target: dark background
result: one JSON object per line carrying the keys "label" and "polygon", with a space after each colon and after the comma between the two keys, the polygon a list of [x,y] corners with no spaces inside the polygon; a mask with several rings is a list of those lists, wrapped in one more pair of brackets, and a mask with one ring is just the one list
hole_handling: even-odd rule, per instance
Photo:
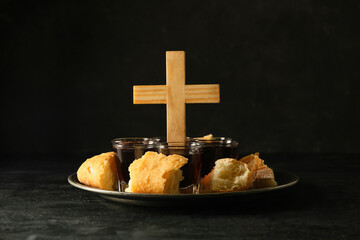
{"label": "dark background", "polygon": [[359,68],[360,46],[359,20],[360,3],[356,1],[218,1],[0,1],[0,34],[1,124],[1,153],[7,155],[29,155],[66,154],[70,155],[102,152],[110,150],[110,140],[116,137],[139,136],[166,136],[166,114],[164,105],[132,105],[132,86],[136,84],[165,84],[165,50],[186,50],[187,84],[219,83],[221,87],[221,104],[187,104],[187,136],[199,136],[212,133],[218,136],[229,136],[239,141],[242,154],[257,151],[265,153],[360,153],[359,108],[360,99],[359,90],[360,72]]}

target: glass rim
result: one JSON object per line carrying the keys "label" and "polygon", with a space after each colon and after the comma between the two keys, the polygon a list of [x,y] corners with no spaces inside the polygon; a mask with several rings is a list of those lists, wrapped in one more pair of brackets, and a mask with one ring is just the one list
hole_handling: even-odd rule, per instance
{"label": "glass rim", "polygon": [[194,139],[202,141],[222,141],[229,140],[233,140],[232,138],[228,137],[212,137],[211,139],[207,139],[203,137],[191,137],[191,139]]}
{"label": "glass rim", "polygon": [[128,147],[139,146],[154,145],[157,141],[156,142],[155,138],[147,137],[125,137],[123,138],[116,138],[111,140],[112,146],[117,147],[127,146]]}
{"label": "glass rim", "polygon": [[232,139],[233,138],[225,137],[214,137],[211,139],[202,139],[202,137],[197,137],[195,138],[190,138],[200,142],[201,142],[205,144],[222,145],[238,145],[238,142]]}
{"label": "glass rim", "polygon": [[203,147],[204,145],[204,143],[197,141],[192,141],[188,140],[185,142],[167,142],[169,141],[159,142],[155,143],[155,146],[158,147]]}

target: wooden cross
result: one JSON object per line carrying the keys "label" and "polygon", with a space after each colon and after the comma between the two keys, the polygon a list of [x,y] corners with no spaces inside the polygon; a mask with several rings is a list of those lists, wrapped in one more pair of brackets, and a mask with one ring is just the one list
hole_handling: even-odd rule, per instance
{"label": "wooden cross", "polygon": [[134,86],[133,91],[134,94],[133,99],[134,104],[167,104],[167,141],[170,142],[185,143],[186,137],[186,130],[185,103],[220,103],[220,88],[219,84],[185,85],[185,51],[166,51],[166,85],[150,85]]}

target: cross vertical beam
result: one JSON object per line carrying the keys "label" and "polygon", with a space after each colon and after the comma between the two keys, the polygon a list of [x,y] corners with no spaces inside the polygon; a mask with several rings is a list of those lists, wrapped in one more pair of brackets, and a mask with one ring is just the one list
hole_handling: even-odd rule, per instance
{"label": "cross vertical beam", "polygon": [[166,51],[166,86],[167,120],[167,141],[172,142],[185,143],[186,137],[186,127],[185,120],[186,122],[185,103],[185,51]]}

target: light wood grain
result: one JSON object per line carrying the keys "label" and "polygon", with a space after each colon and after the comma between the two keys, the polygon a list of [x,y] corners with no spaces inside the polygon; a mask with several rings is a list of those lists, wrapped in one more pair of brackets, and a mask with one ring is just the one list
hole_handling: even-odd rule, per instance
{"label": "light wood grain", "polygon": [[133,103],[136,104],[166,104],[166,85],[139,85],[133,87]]}
{"label": "light wood grain", "polygon": [[220,101],[220,88],[219,84],[202,84],[200,85],[186,85],[185,88],[185,102],[188,103],[219,103]]}
{"label": "light wood grain", "polygon": [[[219,84],[202,84],[200,85],[185,85],[185,103],[220,103],[220,88]],[[134,104],[166,104],[166,85],[139,85],[134,87],[134,99],[133,97]]]}
{"label": "light wood grain", "polygon": [[167,88],[166,92],[167,114],[167,142],[180,142],[185,143],[186,138],[185,107],[185,51],[167,51],[166,54],[166,84]]}

